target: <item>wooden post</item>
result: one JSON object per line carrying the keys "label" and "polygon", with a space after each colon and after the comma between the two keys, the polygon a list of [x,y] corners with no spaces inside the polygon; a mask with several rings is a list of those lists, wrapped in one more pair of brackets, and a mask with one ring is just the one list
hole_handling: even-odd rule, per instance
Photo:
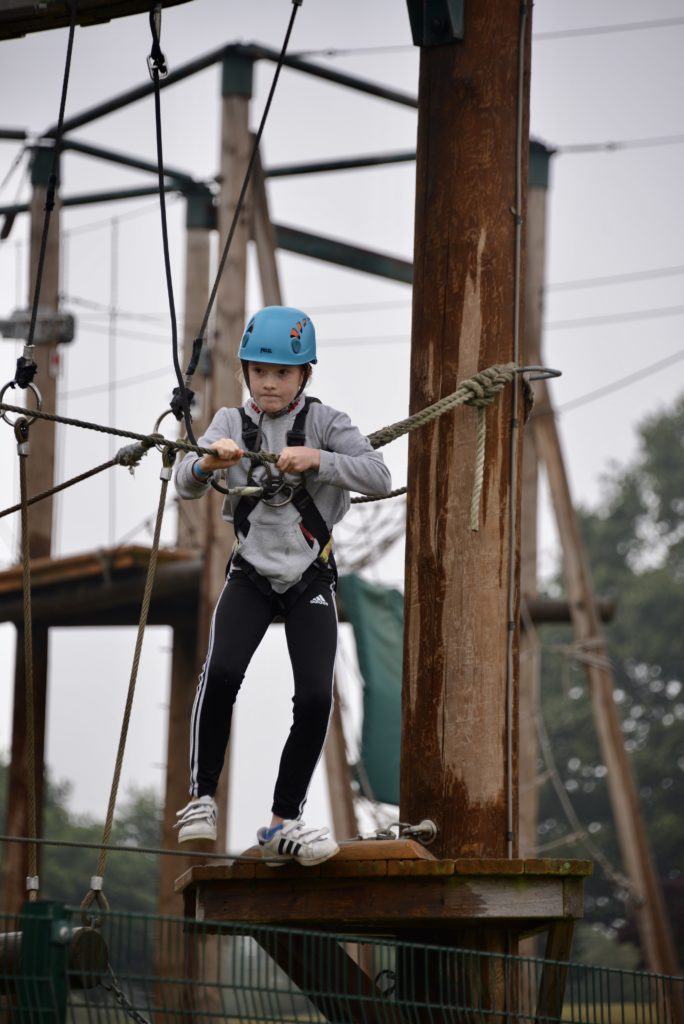
{"label": "wooden post", "polygon": [[251,187],[252,199],[252,237],[255,243],[264,305],[282,305],[282,295],[277,264],[275,233],[270,216],[264,176],[260,155],[257,156],[252,173]]}
{"label": "wooden post", "polygon": [[[677,976],[679,971],[667,915],[641,812],[632,766],[625,750],[620,720],[613,697],[614,680],[593,592],[588,562],[572,501],[555,419],[546,382],[540,381],[537,386],[537,400],[532,420],[540,454],[545,466],[562,547],[564,574],[575,632],[576,642],[590,654],[585,663],[602,757],[608,770],[607,778],[612,809],[624,864],[632,889],[634,910],[644,954],[650,971]],[[674,1019],[684,1020],[684,1002],[679,998]]]}
{"label": "wooden post", "polygon": [[[28,835],[28,767],[26,763],[26,722],[23,638],[22,633],[18,638],[15,660],[15,676],[12,745],[8,784],[7,825],[9,834]],[[35,620],[32,627],[34,657],[33,668],[35,748],[35,774],[37,831],[40,836],[42,825],[45,730],[48,665],[48,630],[45,624]],[[49,179],[52,172],[53,149],[40,147],[34,150],[31,172],[32,182],[30,244],[29,305],[33,303]],[[30,430],[30,454],[27,460],[27,488],[29,495],[48,489],[54,484],[55,425],[46,421],[35,421]],[[56,313],[59,305],[59,204],[57,200],[51,218],[40,291],[40,306],[48,313]],[[5,856],[4,907],[9,912],[18,911],[25,898],[25,879],[28,873],[28,846],[8,845]],[[35,382],[41,392],[43,409],[52,412],[56,406],[56,378],[58,367],[57,339],[35,346],[34,359],[38,367]],[[29,544],[32,559],[51,555],[53,499],[48,498],[31,508],[29,518]],[[30,406],[32,399],[29,395],[26,402]]]}
{"label": "wooden post", "polygon": [[[517,818],[517,633],[508,610],[509,586],[517,587],[519,537],[510,531],[511,504],[520,498],[511,492],[511,420],[522,412],[512,408],[512,387],[488,410],[484,478],[479,532],[470,530],[470,504],[475,462],[476,412],[463,408],[410,435],[409,447],[401,793],[401,820],[414,823],[430,817],[440,830],[432,850],[439,857],[505,857],[509,851],[508,820]],[[464,42],[421,50],[411,384],[412,413],[453,391],[460,380],[491,364],[514,359],[516,133],[521,6],[514,0],[497,0],[488,5],[465,4]],[[522,87],[521,191],[526,179],[530,29],[529,17],[523,43],[525,72]],[[506,667],[512,652],[511,700],[507,701]],[[507,730],[512,732],[512,750],[508,751]]]}
{"label": "wooden post", "polygon": [[[189,727],[194,693],[202,656],[199,649],[196,616],[191,612],[185,625],[174,629],[168,720],[165,799],[161,841],[164,848],[173,848],[177,842],[177,834],[173,829],[176,819],[175,812],[187,803],[189,774],[188,761]],[[215,226],[215,213],[209,191],[186,196],[186,264],[185,287],[183,369],[187,368],[192,352],[192,345],[201,324],[209,296],[210,248],[210,232]],[[181,548],[204,549],[205,501],[180,503],[176,541]],[[174,879],[193,862],[189,859],[180,862],[177,858],[161,857],[158,911],[161,915],[178,913],[180,909],[174,891]],[[193,412],[193,427],[198,437],[207,425],[207,376],[200,367],[192,381],[196,397]]]}
{"label": "wooden post", "polygon": [[[530,426],[524,431],[523,451],[521,541],[521,579],[522,613],[529,621],[524,618],[520,641],[520,676],[519,839],[521,857],[536,856],[539,795],[537,779],[538,743],[536,721],[539,707],[541,666],[539,644],[536,632],[531,626],[530,605],[538,596],[537,555],[538,457],[534,430]],[[523,346],[525,364],[533,363],[529,350],[539,353],[542,322],[545,256],[546,193],[548,185],[550,150],[533,140],[530,145],[526,234],[525,326]]]}
{"label": "wooden post", "polygon": [[[208,420],[220,406],[238,406],[242,404],[242,388],[238,378],[239,362],[236,355],[245,320],[246,271],[250,216],[248,201],[242,210],[217,292],[216,305],[216,331],[211,348],[211,373],[208,392]],[[248,117],[252,80],[252,62],[243,58],[228,54],[223,63],[220,191],[218,211],[219,249],[221,254],[233,216],[249,159],[251,141],[248,128]],[[204,658],[213,611],[224,582],[225,570],[234,539],[233,530],[221,518],[221,502],[219,494],[210,494],[205,501],[204,560],[206,571],[203,577],[198,612],[198,644]],[[220,809],[217,848],[227,848],[227,830],[230,747],[216,797]]]}
{"label": "wooden post", "polygon": [[325,747],[325,762],[334,832],[338,840],[354,838],[360,832],[355,810],[339,699],[337,681],[335,681],[334,691],[335,699],[331,721]]}

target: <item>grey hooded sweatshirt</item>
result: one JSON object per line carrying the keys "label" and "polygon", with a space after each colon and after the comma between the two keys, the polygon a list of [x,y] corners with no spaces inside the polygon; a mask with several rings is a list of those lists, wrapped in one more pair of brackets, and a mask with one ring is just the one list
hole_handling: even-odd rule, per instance
{"label": "grey hooded sweatshirt", "polygon": [[[305,473],[306,487],[321,515],[330,529],[345,516],[350,506],[349,490],[367,494],[387,495],[391,488],[391,477],[382,457],[352,423],[347,415],[326,405],[314,402],[310,404],[306,419],[306,446],[320,449],[320,470]],[[317,540],[311,545],[300,528],[301,516],[293,503],[272,507],[260,501],[250,515],[247,537],[238,536],[239,552],[271,585],[274,591],[282,593],[299,581],[305,571],[316,559],[320,550]],[[304,395],[300,397],[287,413],[275,418],[263,416],[261,449],[277,453],[287,446],[287,434],[304,402]],[[243,448],[241,415],[238,409],[225,407],[218,410],[206,432],[199,440],[199,446],[209,447],[220,438],[230,438]],[[175,484],[178,494],[185,499],[195,499],[204,495],[211,484],[198,481],[191,470],[198,456],[189,452],[176,468]],[[250,463],[246,458],[227,470],[227,485],[231,487],[247,485]],[[231,523],[239,497],[225,496],[222,512],[223,519]],[[243,406],[250,419],[257,425],[261,415],[258,406],[251,399]],[[263,470],[259,467],[255,470],[253,482],[258,484]],[[301,478],[297,475],[285,474],[288,482],[297,483]]]}

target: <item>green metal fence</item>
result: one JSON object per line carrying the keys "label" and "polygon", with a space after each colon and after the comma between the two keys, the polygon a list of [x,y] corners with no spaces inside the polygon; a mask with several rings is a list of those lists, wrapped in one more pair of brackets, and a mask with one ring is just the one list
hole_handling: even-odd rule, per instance
{"label": "green metal fence", "polygon": [[229,1022],[334,1022],[340,1024],[472,1024],[511,1021],[543,1024],[563,1021],[594,1024],[682,1024],[684,979],[622,970],[379,939],[358,939],[321,932],[259,927],[246,932],[243,924],[209,929],[192,920],[111,913],[103,914],[95,930],[84,923],[80,910],[46,902],[30,904],[18,918],[0,917],[0,1022],[27,1024],[123,1024],[127,1021],[203,1024],[218,1020]]}

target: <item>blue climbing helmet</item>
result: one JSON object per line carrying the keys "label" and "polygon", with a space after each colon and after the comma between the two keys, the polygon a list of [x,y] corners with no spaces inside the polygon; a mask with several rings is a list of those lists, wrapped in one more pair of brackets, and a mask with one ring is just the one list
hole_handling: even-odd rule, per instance
{"label": "blue climbing helmet", "polygon": [[287,365],[302,365],[316,362],[316,338],[314,325],[309,317],[299,309],[282,306],[268,306],[256,313],[248,322],[240,344],[238,355],[241,361],[268,363]]}

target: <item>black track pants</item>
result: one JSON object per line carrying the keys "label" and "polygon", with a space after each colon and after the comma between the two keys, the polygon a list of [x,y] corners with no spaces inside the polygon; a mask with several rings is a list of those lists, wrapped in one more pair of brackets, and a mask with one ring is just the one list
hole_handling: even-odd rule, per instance
{"label": "black track pants", "polygon": [[190,745],[191,796],[213,795],[216,791],[229,737],[233,705],[250,661],[269,625],[277,615],[282,616],[294,677],[293,722],[282,753],[272,807],[273,814],[289,819],[298,817],[302,812],[311,778],[322,751],[332,708],[333,673],[337,642],[337,619],[334,594],[334,576],[330,570],[321,568],[300,594],[277,595],[260,579],[258,586],[243,570],[231,568],[216,607],[211,627],[207,657],[200,676],[192,713]]}

